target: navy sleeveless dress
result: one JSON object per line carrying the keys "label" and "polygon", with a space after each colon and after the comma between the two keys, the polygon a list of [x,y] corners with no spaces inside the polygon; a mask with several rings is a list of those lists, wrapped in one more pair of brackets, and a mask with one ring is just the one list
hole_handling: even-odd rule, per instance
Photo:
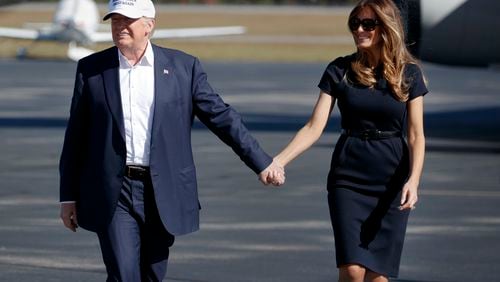
{"label": "navy sleeveless dress", "polygon": [[[399,268],[409,211],[399,211],[402,188],[409,175],[409,151],[404,137],[395,137],[377,140],[341,135],[333,153],[327,186],[329,206],[335,241],[337,266],[349,264],[360,264],[372,271],[391,277],[397,277]],[[352,83],[347,79],[351,61],[354,55],[338,58],[328,65],[318,85],[320,89],[336,98],[340,112],[342,128],[357,131],[376,129],[383,131],[398,131],[405,132],[407,119],[406,102],[400,102],[394,98],[384,79],[379,79],[375,87],[370,88]],[[410,100],[428,93],[419,67],[410,63],[405,69],[405,78],[410,83],[409,96]]]}

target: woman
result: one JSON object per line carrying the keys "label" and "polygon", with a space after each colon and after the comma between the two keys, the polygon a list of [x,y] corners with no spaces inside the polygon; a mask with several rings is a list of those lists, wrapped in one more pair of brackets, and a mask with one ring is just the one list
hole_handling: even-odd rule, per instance
{"label": "woman", "polygon": [[[388,281],[388,277],[397,277],[409,211],[414,208],[417,201],[417,191],[424,161],[425,139],[423,131],[423,97],[427,91],[420,68],[405,46],[403,26],[397,7],[389,0],[363,0],[354,8],[349,17],[348,25],[357,47],[357,52],[349,56],[338,58],[328,65],[319,84],[320,94],[310,120],[275,159],[284,166],[310,147],[321,135],[336,101],[340,111],[343,131],[335,147],[328,179],[328,199],[335,238],[337,265],[339,269],[339,281]],[[270,182],[281,184],[285,180],[276,172]],[[407,145],[403,135],[406,126]]]}

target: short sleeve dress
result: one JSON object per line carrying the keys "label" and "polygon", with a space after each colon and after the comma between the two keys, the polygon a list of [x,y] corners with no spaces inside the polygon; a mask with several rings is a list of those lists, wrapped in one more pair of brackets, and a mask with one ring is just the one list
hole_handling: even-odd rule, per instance
{"label": "short sleeve dress", "polygon": [[[381,139],[363,139],[342,134],[335,147],[327,184],[330,213],[335,239],[337,266],[349,264],[360,264],[372,271],[391,277],[397,277],[409,213],[398,209],[403,185],[409,176],[409,152],[404,136]],[[349,82],[346,78],[354,55],[338,58],[328,65],[318,85],[320,89],[336,98],[341,116],[341,125],[344,130],[361,131],[375,129],[382,131],[396,131],[405,132],[407,116],[407,103],[396,100],[382,77],[373,88]],[[417,65],[409,64],[405,67],[405,78],[409,83],[409,101],[428,92],[420,69]]]}

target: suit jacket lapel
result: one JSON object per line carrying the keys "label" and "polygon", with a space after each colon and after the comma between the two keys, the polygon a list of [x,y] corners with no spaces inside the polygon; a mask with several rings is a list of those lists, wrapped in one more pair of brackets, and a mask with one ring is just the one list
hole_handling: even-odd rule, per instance
{"label": "suit jacket lapel", "polygon": [[109,60],[102,73],[104,86],[105,87],[106,99],[111,113],[117,125],[123,140],[125,140],[125,134],[123,117],[123,113],[121,101],[121,95],[119,77],[119,68],[118,51],[116,47],[110,49]]}
{"label": "suit jacket lapel", "polygon": [[152,45],[153,49],[154,55],[155,89],[154,87],[155,94],[154,113],[153,119],[152,132],[153,136],[159,133],[161,123],[170,121],[165,121],[163,117],[165,116],[163,112],[165,109],[165,103],[172,99],[176,92],[175,91],[176,84],[174,79],[175,75],[174,71],[169,63],[169,59],[163,51],[157,45]]}

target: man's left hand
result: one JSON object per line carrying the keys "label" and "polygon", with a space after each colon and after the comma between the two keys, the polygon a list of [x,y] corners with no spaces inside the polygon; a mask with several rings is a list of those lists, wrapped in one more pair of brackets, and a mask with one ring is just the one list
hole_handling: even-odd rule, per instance
{"label": "man's left hand", "polygon": [[275,160],[273,160],[273,162],[263,171],[259,174],[259,179],[263,184],[267,185],[271,184],[275,186],[280,186],[284,184],[285,182],[285,172],[284,168],[280,163]]}

